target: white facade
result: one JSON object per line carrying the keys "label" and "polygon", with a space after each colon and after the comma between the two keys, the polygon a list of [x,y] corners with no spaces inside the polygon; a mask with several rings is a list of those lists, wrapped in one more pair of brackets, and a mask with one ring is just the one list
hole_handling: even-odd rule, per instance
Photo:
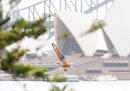
{"label": "white facade", "polygon": [[[89,56],[94,56],[97,50],[99,49],[104,50],[108,50],[108,46],[107,46],[105,41],[107,40],[104,37],[104,33],[106,32],[103,32],[100,30],[97,31],[83,36],[81,35],[84,33],[88,30],[89,30],[89,29],[94,21],[94,19],[89,15],[83,13],[77,12],[59,12],[61,13],[57,13],[55,21],[55,26],[56,36],[57,44],[61,51],[66,54],[66,52],[69,51],[70,51],[69,54],[71,51],[73,47],[74,49],[76,45],[77,47],[75,48],[79,51],[76,52],[83,52],[84,55]],[[68,38],[63,38],[63,34],[66,32],[70,33]],[[65,44],[68,42],[68,45]],[[102,44],[102,46],[99,45]],[[106,41],[109,42],[111,41]],[[71,43],[74,42],[76,43]],[[65,52],[63,51],[67,51]]]}
{"label": "white facade", "polygon": [[[108,52],[114,54],[118,54],[119,52],[119,56],[129,56],[130,54],[130,24],[129,26],[130,18],[130,12],[129,14],[130,8],[130,0],[114,0],[113,4],[107,14],[104,20],[106,24],[105,28],[104,26],[104,32],[103,29],[101,34],[101,30],[99,30],[90,34],[84,35],[86,36],[81,36],[81,34],[88,30],[94,21],[94,19],[89,15],[77,12],[67,12],[57,13],[57,17],[56,20],[60,19],[58,20],[60,21],[56,21],[56,28],[55,28],[58,32],[56,33],[58,37],[62,35],[63,31],[67,31],[71,33],[71,37],[76,41],[79,46],[81,51],[86,55],[88,56],[92,56],[95,54],[96,50],[108,50]],[[57,39],[57,43],[61,50],[63,50],[64,49],[60,47],[63,47],[65,44],[65,40],[60,39],[60,42],[58,38]],[[70,49],[68,50],[71,50],[71,46]],[[102,44],[102,48],[101,46]]]}
{"label": "white facade", "polygon": [[130,23],[129,25],[130,21],[130,0],[114,0],[113,4],[107,14],[106,13],[105,21],[107,25],[108,26],[104,27],[105,31],[109,37],[113,44],[120,56],[128,56],[130,53]]}

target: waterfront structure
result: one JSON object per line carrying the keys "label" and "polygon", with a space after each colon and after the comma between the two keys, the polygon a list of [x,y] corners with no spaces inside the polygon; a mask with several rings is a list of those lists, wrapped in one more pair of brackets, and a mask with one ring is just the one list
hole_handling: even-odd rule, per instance
{"label": "waterfront structure", "polygon": [[[130,47],[130,33],[129,28],[130,30],[129,23],[129,12],[128,12],[130,8],[129,6],[130,2],[129,0],[126,0],[125,2],[122,0],[115,0],[112,5],[104,20],[106,24],[102,29],[97,30],[97,31],[90,34],[86,34],[85,36],[81,37],[80,36],[83,32],[88,30],[92,24],[94,20],[94,19],[91,18],[91,16],[82,14],[80,13],[57,13],[56,22],[56,34],[57,44],[65,54],[67,54],[66,49],[67,51],[69,50],[71,54],[71,50],[76,53],[76,52],[81,53],[83,53],[86,57],[83,59],[82,60],[89,60],[85,63],[81,64],[77,66],[76,67],[76,71],[69,70],[71,71],[67,73],[70,74],[74,74],[75,72],[79,75],[85,75],[89,78],[93,79],[99,75],[102,74],[109,74],[116,75],[118,79],[130,79],[130,64],[129,59]],[[99,32],[103,34],[103,38],[105,42],[105,46],[107,47],[102,48],[107,50],[107,51],[103,56],[99,58],[94,56],[99,48],[100,50],[100,47],[97,47],[98,41],[97,40],[99,36],[98,35]],[[62,34],[62,37],[64,32],[69,32],[70,36],[66,39],[62,40],[61,37]],[[72,48],[75,48],[74,46],[79,46],[75,49],[78,50],[80,51],[78,51],[72,50]],[[67,41],[69,46],[66,47],[67,43],[66,45]],[[105,57],[105,56],[109,54],[109,57]],[[90,61],[89,58],[90,57],[92,57],[92,59],[90,58]],[[102,42],[100,41],[98,42],[100,43]],[[71,48],[73,42],[73,47],[72,46]],[[74,58],[70,59],[73,60],[73,59]]]}
{"label": "waterfront structure", "polygon": [[[92,25],[95,21],[91,16],[83,13],[77,12],[60,12],[62,13],[57,13],[55,21],[56,39],[58,47],[62,50],[65,55],[70,55],[72,53],[80,53],[85,55],[86,56],[91,56],[91,57],[95,55],[98,51],[102,52],[104,51],[108,52],[112,54],[118,54],[111,41],[107,35],[104,30],[99,29],[98,31],[84,35],[85,32],[88,32]],[[65,37],[66,34],[66,39]]]}
{"label": "waterfront structure", "polygon": [[[102,49],[104,50],[108,50],[109,53],[113,53],[118,55],[119,52],[119,56],[124,56],[124,57],[128,56],[130,52],[129,35],[129,19],[130,21],[129,12],[129,5],[130,1],[128,0],[125,1],[125,2],[122,0],[115,0],[109,11],[106,15],[104,20],[106,24],[107,25],[99,29],[95,32],[88,34],[87,33],[84,37],[82,34],[88,31],[91,27],[94,21],[94,19],[88,14],[77,12],[67,12],[57,13],[56,18],[55,26],[56,34],[56,40],[59,47],[62,51],[66,51],[67,47],[69,51],[73,50],[75,51],[77,48],[77,52],[81,52],[81,51],[87,56],[93,56],[96,51],[97,50],[98,50],[97,45],[99,36],[104,36],[99,40],[103,39],[105,41],[98,41],[104,45]],[[68,38],[62,38],[66,32],[69,33],[68,36]],[[66,46],[68,45],[64,42],[68,42],[69,45],[72,45],[70,46]],[[67,52],[63,52],[66,54],[67,54]],[[100,34],[98,37],[98,33]],[[69,54],[71,52],[68,52],[68,53]],[[73,47],[76,46],[78,47]],[[105,43],[102,43],[103,42]]]}

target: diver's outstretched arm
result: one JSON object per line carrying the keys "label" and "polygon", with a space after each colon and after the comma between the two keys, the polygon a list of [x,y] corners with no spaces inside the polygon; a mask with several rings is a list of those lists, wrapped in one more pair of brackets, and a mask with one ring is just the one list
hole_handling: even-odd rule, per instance
{"label": "diver's outstretched arm", "polygon": [[52,47],[53,47],[57,55],[60,60],[64,59],[63,53],[58,49],[54,43],[52,43]]}

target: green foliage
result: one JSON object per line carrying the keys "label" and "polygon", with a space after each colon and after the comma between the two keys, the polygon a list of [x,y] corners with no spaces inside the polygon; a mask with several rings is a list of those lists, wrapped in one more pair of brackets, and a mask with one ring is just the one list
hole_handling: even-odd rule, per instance
{"label": "green foliage", "polygon": [[24,37],[20,31],[21,30],[16,30],[12,31],[0,31],[0,49],[3,49],[4,47],[13,43],[16,42]]}
{"label": "green foliage", "polygon": [[35,69],[31,66],[33,65],[26,65],[18,63],[19,59],[24,55],[25,51],[24,50],[20,50],[16,49],[11,52],[8,52],[7,55],[3,56],[1,59],[1,68],[2,70],[10,73],[13,74],[14,78],[16,77],[14,76],[21,76],[26,77],[31,75],[32,77],[39,78],[39,77],[44,80],[47,79],[48,79],[48,74],[45,72],[47,72],[47,68],[45,67],[39,68],[35,68]]}
{"label": "green foliage", "polygon": [[0,34],[0,49],[2,49],[6,46],[18,41],[25,37],[25,36],[32,37],[36,38],[46,32],[47,32],[47,30],[43,24],[44,20],[41,20],[41,19],[37,21],[34,23],[35,22],[31,23],[33,22],[28,22],[23,19],[21,20],[19,20],[14,23],[12,27],[13,27],[13,29],[9,31],[1,31]]}
{"label": "green foliage", "polygon": [[26,50],[19,50],[19,48],[15,49],[11,52],[9,52],[4,56],[1,58],[1,69],[4,71],[6,71],[14,75],[15,77],[15,66],[18,61],[20,58],[21,57],[24,55],[25,51]]}
{"label": "green foliage", "polygon": [[4,19],[0,22],[0,26],[1,26],[7,23],[10,19],[10,17],[8,16],[6,16],[5,19]]}
{"label": "green foliage", "polygon": [[106,25],[104,21],[102,20],[95,20],[92,24],[90,28],[84,33],[81,35],[84,35],[95,32],[96,31],[100,28],[101,28]]}
{"label": "green foliage", "polygon": [[[42,18],[34,22],[30,22],[23,19],[18,20],[13,23],[11,27],[8,30],[5,28],[2,27],[7,24],[9,22],[10,18],[10,10],[11,10],[22,0],[9,0],[10,8],[5,17],[4,19],[3,14],[3,7],[2,0],[0,0],[0,51],[5,48],[5,47],[21,40],[26,36],[28,37],[32,37],[36,38],[41,35],[48,31],[47,30],[44,23],[46,19],[47,18]],[[47,68],[45,68],[33,69],[31,65],[24,65],[19,63],[20,58],[27,52],[25,50],[21,50],[18,48],[15,49],[10,52],[7,52],[6,55],[1,58],[0,57],[1,63],[1,68],[2,70],[10,73],[13,74],[14,78],[21,75],[24,76],[30,75],[30,72],[33,72],[33,76],[38,77],[36,76],[40,77],[39,76],[44,79],[48,77],[47,73],[46,75]]]}
{"label": "green foliage", "polygon": [[47,68],[45,67],[41,67],[43,68],[37,68],[33,69],[30,73],[30,75],[36,78],[42,78],[43,80],[48,79],[48,74],[45,72],[47,72]]}
{"label": "green foliage", "polygon": [[45,80],[48,81],[48,74],[45,72],[42,76],[42,80],[45,81]]}
{"label": "green foliage", "polygon": [[[58,85],[55,84],[51,86],[49,90],[50,91],[67,91],[65,90],[70,91],[77,91],[75,89],[71,87],[70,89],[68,85],[64,85],[61,89]],[[68,88],[69,88],[69,89],[68,90]]]}
{"label": "green foliage", "polygon": [[54,74],[49,77],[49,81],[52,82],[66,82],[67,80],[67,78],[63,76],[56,73],[57,74]]}
{"label": "green foliage", "polygon": [[61,91],[60,87],[56,85],[52,85],[49,91]]}
{"label": "green foliage", "polygon": [[68,86],[69,85],[65,85],[61,88],[57,85],[52,85],[49,91],[65,91]]}
{"label": "green foliage", "polygon": [[70,35],[70,33],[68,32],[64,32],[63,34],[63,38],[68,38]]}
{"label": "green foliage", "polygon": [[15,66],[15,72],[16,76],[21,76],[25,77],[29,75],[28,72],[32,70],[33,70],[33,69],[32,65],[28,65],[18,64],[16,65]]}
{"label": "green foliage", "polygon": [[30,22],[23,19],[19,20],[17,20],[12,26],[12,27],[14,30],[18,30],[18,29],[22,31],[20,31],[23,36],[33,37],[32,36],[35,38],[36,38],[41,35],[45,33],[46,31],[47,33],[47,30],[44,24],[45,20],[46,19],[40,19],[34,22]]}

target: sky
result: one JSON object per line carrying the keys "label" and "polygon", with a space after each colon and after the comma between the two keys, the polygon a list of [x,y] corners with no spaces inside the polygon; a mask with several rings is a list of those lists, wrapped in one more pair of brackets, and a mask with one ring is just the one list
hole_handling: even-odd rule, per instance
{"label": "sky", "polygon": [[38,2],[42,1],[44,0],[22,0],[18,6],[18,8],[23,8],[34,4]]}

